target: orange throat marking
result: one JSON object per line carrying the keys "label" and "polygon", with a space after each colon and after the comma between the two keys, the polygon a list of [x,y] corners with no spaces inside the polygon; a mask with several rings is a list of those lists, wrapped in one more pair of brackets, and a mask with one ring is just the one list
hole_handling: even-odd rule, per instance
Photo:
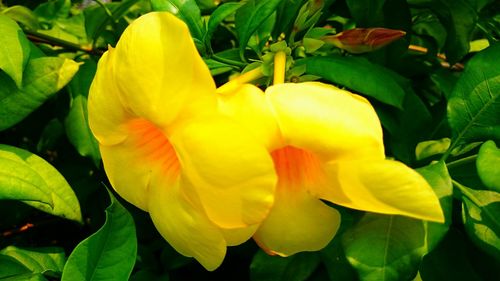
{"label": "orange throat marking", "polygon": [[149,121],[144,119],[134,119],[128,123],[128,127],[131,133],[131,138],[138,152],[140,158],[144,160],[146,165],[158,166],[164,175],[172,178],[173,179],[177,178],[180,174],[180,163],[178,157],[174,148],[168,139],[168,137],[157,127]]}
{"label": "orange throat marking", "polygon": [[294,146],[285,146],[285,147],[272,151],[271,154],[278,177],[278,188],[284,188],[297,191],[324,182],[325,177],[321,161],[315,154],[306,150],[293,147]]}

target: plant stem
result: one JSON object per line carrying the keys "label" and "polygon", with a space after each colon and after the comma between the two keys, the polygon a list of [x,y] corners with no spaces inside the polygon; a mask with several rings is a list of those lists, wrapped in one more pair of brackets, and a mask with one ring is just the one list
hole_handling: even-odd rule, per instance
{"label": "plant stem", "polygon": [[45,34],[34,31],[24,30],[25,34],[27,35],[28,39],[36,43],[44,43],[49,45],[62,47],[62,48],[74,51],[81,51],[98,56],[102,55],[105,51],[100,49],[94,49],[90,47],[77,44],[49,36]]}
{"label": "plant stem", "polygon": [[218,88],[217,87],[216,93],[221,94],[230,93],[237,89],[241,85],[263,77],[262,68],[258,67],[254,69],[244,73],[237,77],[224,84]]}
{"label": "plant stem", "polygon": [[228,64],[233,66],[237,66],[238,68],[242,68],[246,66],[246,64],[245,63],[220,57],[216,55],[212,55],[210,58],[214,59],[213,60]]}
{"label": "plant stem", "polygon": [[[454,70],[458,70],[461,71],[464,69],[464,65],[460,63],[455,63],[457,64],[451,65],[446,60],[446,56],[443,54],[438,53],[436,56],[438,58],[443,61],[440,62],[440,63],[442,67],[446,68],[450,68]],[[416,45],[409,45],[408,48],[409,50],[424,54],[426,54],[428,53],[428,49],[424,47]]]}
{"label": "plant stem", "polygon": [[474,162],[477,158],[477,154],[476,154],[474,155],[473,155],[466,157],[450,162],[446,164],[449,170],[450,169],[455,168],[455,167],[472,162]]}

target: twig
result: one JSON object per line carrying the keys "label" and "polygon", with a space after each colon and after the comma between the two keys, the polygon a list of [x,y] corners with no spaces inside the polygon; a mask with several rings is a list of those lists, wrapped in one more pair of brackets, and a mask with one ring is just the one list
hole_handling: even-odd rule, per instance
{"label": "twig", "polygon": [[[453,70],[461,71],[464,70],[464,65],[460,63],[457,63],[453,65],[446,61],[447,59],[445,55],[439,53],[435,56],[442,61],[440,63],[442,67],[449,68]],[[423,54],[427,54],[428,53],[428,49],[424,47],[416,45],[409,45],[408,49],[412,51],[418,52]]]}
{"label": "twig", "polygon": [[49,36],[45,34],[34,31],[24,30],[29,40],[33,41],[35,43],[44,43],[49,45],[62,47],[62,48],[75,51],[82,51],[93,55],[100,56],[105,52],[105,50],[99,49],[94,49],[88,46],[84,46],[56,38]]}

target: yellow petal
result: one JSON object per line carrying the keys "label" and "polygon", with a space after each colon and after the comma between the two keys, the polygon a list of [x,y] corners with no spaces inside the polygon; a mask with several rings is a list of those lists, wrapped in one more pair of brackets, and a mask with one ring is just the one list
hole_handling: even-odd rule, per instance
{"label": "yellow petal", "polygon": [[181,171],[182,177],[186,182],[186,193],[198,195],[209,218],[218,225],[224,228],[239,228],[258,223],[266,216],[273,202],[276,178],[272,161],[266,149],[254,141],[252,137],[227,118],[213,117],[190,122],[181,127],[178,127],[170,139],[176,150],[182,167]]}
{"label": "yellow petal", "polygon": [[225,239],[227,245],[230,246],[234,246],[239,245],[245,242],[251,238],[254,234],[258,228],[258,224],[247,227],[231,229],[227,229],[221,228],[221,232]]}
{"label": "yellow petal", "polygon": [[240,123],[255,135],[256,140],[260,142],[271,151],[278,147],[282,142],[277,122],[265,97],[264,92],[254,85],[248,84],[243,84],[235,91],[217,95],[219,108],[223,113]]}
{"label": "yellow petal", "polygon": [[268,217],[261,225],[254,236],[255,241],[269,254],[277,254],[283,256],[287,256],[304,251],[316,251],[325,247],[334,236],[337,231],[340,224],[340,215],[338,211],[328,206],[304,190],[291,192],[285,187],[278,187],[274,205]]}
{"label": "yellow petal", "polygon": [[196,198],[186,195],[182,190],[181,181],[171,181],[159,176],[154,175],[152,179],[150,191],[149,211],[154,224],[160,233],[169,243],[174,249],[183,255],[195,258],[202,266],[211,271],[217,268],[223,261],[226,251],[226,246],[224,238],[218,228],[212,223],[209,220],[200,208],[199,203]]}
{"label": "yellow petal", "polygon": [[373,108],[367,100],[362,97],[323,83],[313,82],[295,84],[289,83],[274,85],[266,90],[266,94],[273,108],[281,130],[282,135],[288,145],[308,150],[315,153],[324,160],[359,157],[370,159],[383,159],[384,155],[381,124]]}
{"label": "yellow petal", "polygon": [[99,61],[97,71],[89,92],[88,105],[89,125],[94,135],[101,144],[110,145],[122,142],[126,137],[128,131],[121,125],[129,118],[124,106],[122,105],[118,96],[118,91],[113,80],[113,70],[109,60],[109,55],[112,49],[103,55]]}
{"label": "yellow petal", "polygon": [[111,61],[114,66],[116,83],[123,103],[129,106],[135,115],[154,121],[157,126],[164,128],[178,118],[183,118],[195,112],[206,110],[214,110],[216,106],[215,89],[215,84],[207,67],[198,53],[185,23],[168,12],[154,12],[142,16],[129,25],[122,35],[113,53],[114,55]]}
{"label": "yellow petal", "polygon": [[382,160],[378,161],[349,161],[334,163],[334,162],[326,164],[326,172],[332,188],[322,190],[322,194],[317,194],[322,198],[343,206],[360,210],[388,214],[403,215],[419,219],[440,222],[444,222],[444,216],[437,196],[424,178],[415,171],[399,162],[390,160]]}
{"label": "yellow petal", "polygon": [[142,209],[147,211],[148,189],[153,171],[161,172],[162,176],[171,179],[178,178],[180,169],[178,160],[175,151],[167,138],[161,130],[157,128],[149,121],[142,119],[136,119],[128,122],[126,125],[128,133],[126,140],[119,144],[109,146],[101,145],[100,148],[105,170],[112,186],[120,195],[129,202]]}

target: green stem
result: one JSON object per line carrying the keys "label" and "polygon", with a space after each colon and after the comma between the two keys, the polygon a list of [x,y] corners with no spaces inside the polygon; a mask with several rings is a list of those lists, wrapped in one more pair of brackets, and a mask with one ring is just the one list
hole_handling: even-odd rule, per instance
{"label": "green stem", "polygon": [[82,51],[91,54],[101,56],[104,52],[104,50],[96,49],[86,46],[84,46],[56,38],[49,36],[45,34],[34,31],[28,30],[24,30],[25,33],[30,40],[34,42],[43,43],[49,44],[55,46],[59,46],[66,49],[76,51]]}
{"label": "green stem", "polygon": [[473,162],[477,159],[477,154],[473,155],[466,157],[450,162],[446,164],[449,170],[450,169],[451,169],[461,165]]}
{"label": "green stem", "polygon": [[481,204],[480,200],[477,199],[474,194],[469,191],[469,188],[452,179],[452,184],[459,189],[460,192],[475,204],[478,206],[481,206]]}
{"label": "green stem", "polygon": [[233,66],[237,66],[238,68],[242,68],[246,66],[246,64],[245,63],[232,60],[217,56],[218,55],[212,55],[211,57],[213,60],[228,64]]}

